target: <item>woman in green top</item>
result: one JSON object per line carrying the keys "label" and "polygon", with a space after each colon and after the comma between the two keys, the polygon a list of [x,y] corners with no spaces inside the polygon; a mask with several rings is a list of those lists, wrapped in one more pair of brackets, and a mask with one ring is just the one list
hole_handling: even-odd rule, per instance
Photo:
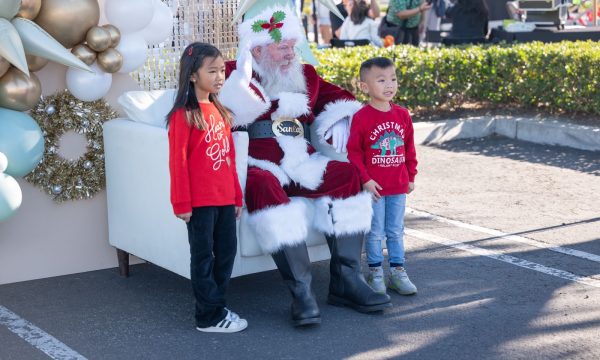
{"label": "woman in green top", "polygon": [[432,5],[422,0],[390,0],[387,15],[387,22],[400,26],[399,39],[395,39],[396,44],[411,44],[415,46],[419,46],[419,30],[420,26],[423,22],[423,18],[422,13],[430,9]]}

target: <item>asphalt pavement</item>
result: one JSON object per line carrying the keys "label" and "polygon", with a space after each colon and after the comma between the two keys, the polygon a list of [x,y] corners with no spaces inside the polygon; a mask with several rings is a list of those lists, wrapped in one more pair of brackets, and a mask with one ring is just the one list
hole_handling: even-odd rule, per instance
{"label": "asphalt pavement", "polygon": [[452,141],[436,147],[418,146],[419,168],[415,192],[409,196],[405,238],[408,272],[419,291],[417,295],[406,297],[391,293],[393,307],[383,313],[368,315],[327,305],[328,262],[313,263],[314,288],[322,313],[322,325],[299,330],[289,325],[289,295],[276,270],[232,279],[229,294],[229,307],[247,319],[250,327],[240,334],[205,334],[193,329],[193,300],[188,280],[150,264],[132,266],[131,278],[122,278],[112,269],[5,285],[0,286],[0,359],[48,359],[42,349],[56,358],[127,359],[600,359],[600,153],[533,144],[497,137],[481,139]]}

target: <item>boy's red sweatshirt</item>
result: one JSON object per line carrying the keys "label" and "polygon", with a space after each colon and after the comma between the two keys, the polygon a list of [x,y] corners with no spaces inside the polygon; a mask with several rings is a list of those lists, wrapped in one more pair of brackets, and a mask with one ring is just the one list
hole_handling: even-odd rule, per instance
{"label": "boy's red sweatshirt", "polygon": [[348,160],[358,168],[362,184],[374,179],[383,189],[378,192],[382,195],[389,195],[404,194],[408,192],[408,183],[413,182],[417,172],[417,165],[416,152],[414,144],[412,120],[407,110],[391,102],[391,109],[385,113],[376,109],[370,105],[366,105],[357,112],[353,117],[347,146]]}
{"label": "boy's red sweatshirt", "polygon": [[200,103],[200,109],[208,125],[206,130],[201,130],[188,125],[184,109],[179,109],[171,116],[168,133],[169,143],[169,162],[171,185],[171,201],[175,215],[191,212],[193,207],[234,205],[242,207],[242,193],[236,170],[234,149],[230,126],[224,121],[215,105],[211,103]]}

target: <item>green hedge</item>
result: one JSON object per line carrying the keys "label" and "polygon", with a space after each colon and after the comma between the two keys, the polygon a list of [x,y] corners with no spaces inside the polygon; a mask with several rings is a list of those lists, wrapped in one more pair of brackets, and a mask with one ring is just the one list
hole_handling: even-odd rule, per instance
{"label": "green hedge", "polygon": [[542,107],[552,111],[562,111],[593,114],[600,114],[600,42],[534,43],[512,45],[495,45],[420,49],[410,46],[397,46],[388,48],[362,47],[323,50],[315,52],[321,64],[317,71],[326,79],[352,91],[362,100],[366,99],[357,86],[358,71],[362,61],[375,56],[389,57],[394,60],[398,73],[399,90],[394,101],[412,109],[432,110],[439,107],[456,108],[467,102],[488,102],[494,104],[507,104],[526,107]]}

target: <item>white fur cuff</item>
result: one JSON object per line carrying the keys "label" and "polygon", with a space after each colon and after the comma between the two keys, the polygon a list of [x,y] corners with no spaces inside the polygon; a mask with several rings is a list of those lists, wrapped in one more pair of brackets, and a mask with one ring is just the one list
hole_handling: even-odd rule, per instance
{"label": "white fur cuff", "polygon": [[308,106],[308,98],[306,94],[300,93],[285,92],[281,92],[279,96],[278,108],[271,116],[272,119],[276,119],[279,117],[287,117],[296,118],[308,113],[310,110]]}
{"label": "white fur cuff", "polygon": [[366,232],[370,230],[373,210],[372,209],[372,198],[370,193],[366,192],[362,192],[354,196],[344,199],[337,199],[333,200],[328,197],[319,198],[315,202],[315,210],[313,226],[318,230],[323,232],[328,235],[342,236]]}
{"label": "white fur cuff", "polygon": [[352,116],[363,106],[359,101],[345,100],[340,100],[338,101],[327,104],[324,109],[315,120],[315,124],[317,127],[316,132],[323,143],[324,141],[324,133],[337,122],[348,116],[351,122]]}
{"label": "white fur cuff", "polygon": [[264,102],[242,79],[241,73],[237,70],[234,70],[224,84],[219,94],[219,101],[234,114],[234,126],[245,126],[255,121],[257,117],[269,110],[271,104],[264,90],[255,80],[251,82],[261,93],[265,99]]}
{"label": "white fur cuff", "polygon": [[293,246],[305,242],[308,232],[306,216],[306,205],[301,201],[293,201],[286,204],[259,210],[249,214],[248,223],[255,232],[256,239],[264,253],[270,254],[276,252],[284,246]]}

